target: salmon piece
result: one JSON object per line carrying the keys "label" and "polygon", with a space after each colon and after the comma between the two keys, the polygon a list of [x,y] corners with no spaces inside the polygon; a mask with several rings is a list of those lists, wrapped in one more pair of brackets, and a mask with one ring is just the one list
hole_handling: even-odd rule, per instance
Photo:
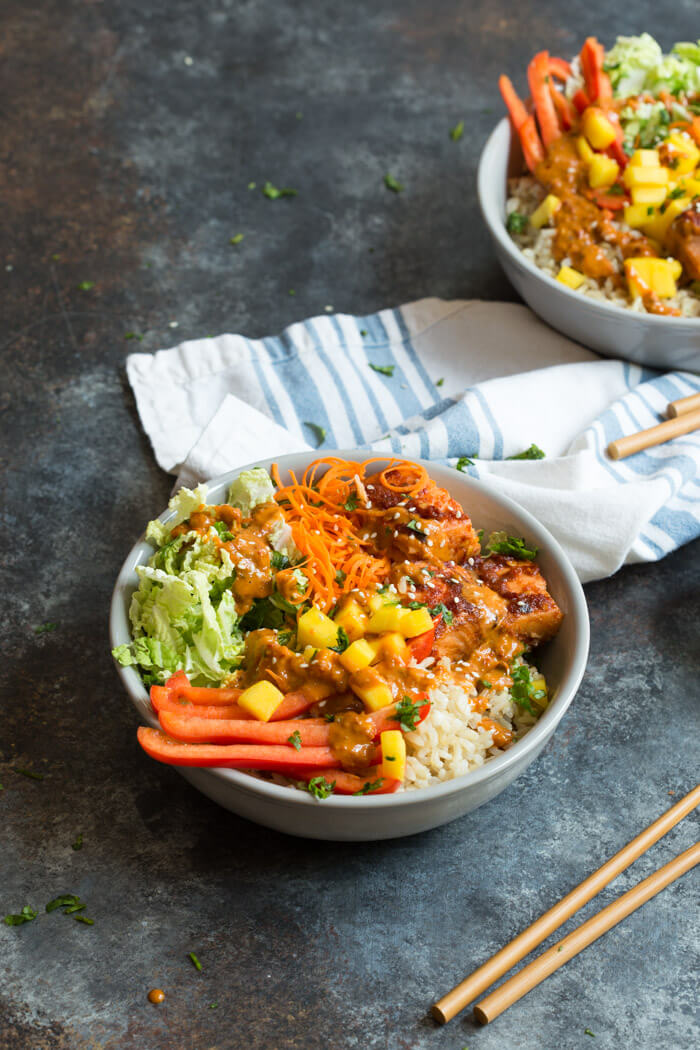
{"label": "salmon piece", "polygon": [[531,561],[521,560],[505,555],[496,554],[485,558],[476,558],[474,567],[477,574],[488,586],[507,602],[507,612],[500,625],[502,631],[513,635],[529,645],[536,645],[548,640],[556,634],[562,622],[563,614],[548,591],[546,582],[538,566]]}

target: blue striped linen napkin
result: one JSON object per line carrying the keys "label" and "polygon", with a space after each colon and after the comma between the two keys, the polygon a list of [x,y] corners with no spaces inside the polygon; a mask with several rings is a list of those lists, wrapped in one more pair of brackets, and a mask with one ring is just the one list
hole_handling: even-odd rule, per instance
{"label": "blue striped linen napkin", "polygon": [[[328,314],[291,325],[280,336],[258,339],[229,335],[193,341],[157,353],[129,355],[127,370],[141,419],[161,468],[178,474],[178,484],[190,485],[252,461],[300,450],[358,447],[452,464],[467,455],[474,464],[461,466],[529,509],[563,544],[583,581],[609,576],[625,563],[654,561],[700,535],[700,431],[615,463],[604,452],[610,440],[659,423],[670,400],[700,392],[700,377],[687,372],[660,373],[625,362],[602,359],[544,325],[523,305],[477,301],[451,302],[428,299],[365,317]],[[547,456],[535,461],[509,459],[535,443]]]}

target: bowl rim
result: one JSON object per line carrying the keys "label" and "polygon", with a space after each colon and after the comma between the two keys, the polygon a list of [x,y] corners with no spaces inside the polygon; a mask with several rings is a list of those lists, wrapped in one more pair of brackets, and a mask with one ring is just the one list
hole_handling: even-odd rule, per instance
{"label": "bowl rim", "polygon": [[[574,643],[568,673],[560,685],[558,694],[532,728],[506,752],[485,762],[483,766],[440,783],[393,794],[365,797],[332,795],[323,801],[325,811],[329,809],[376,812],[380,809],[443,800],[475,785],[497,777],[544,743],[555,730],[577,692],[587,664],[590,638],[590,627],[587,606],[582,586],[568,557],[559,543],[533,515],[492,485],[466,475],[460,475],[460,483],[496,501],[521,524],[554,559],[570,603],[569,615],[574,619]],[[145,531],[130,550],[119,571],[111,598],[109,620],[110,649],[129,642],[131,638],[128,620],[128,595],[133,589],[133,569],[153,553],[153,546],[145,542]],[[179,771],[207,773],[231,786],[281,804],[315,806],[318,802],[309,794],[257,778],[244,771],[213,767],[172,767]],[[157,718],[148,710],[149,698],[147,690],[134,666],[123,667],[114,660],[114,665],[130,699],[141,716],[154,728],[158,727]],[[241,471],[258,466],[269,468],[271,460],[269,456],[218,475],[205,483],[210,487],[231,482]],[[282,473],[291,462],[297,470],[300,456],[310,461],[319,457],[317,450],[274,457]],[[321,455],[360,460],[366,458],[366,450],[348,449],[324,449]],[[430,471],[443,465],[429,461],[416,459]],[[175,514],[167,508],[157,518],[165,523]],[[385,459],[398,458],[389,453]]]}
{"label": "bowl rim", "polygon": [[493,158],[509,152],[512,141],[513,131],[509,118],[505,115],[491,131],[481,152],[477,170],[477,196],[482,216],[490,232],[516,265],[541,281],[557,293],[602,315],[619,319],[625,317],[638,324],[646,324],[652,327],[668,328],[671,323],[676,331],[686,325],[693,329],[700,329],[700,317],[671,317],[633,311],[606,300],[599,300],[584,296],[556,280],[538,267],[525,255],[508,233],[502,216],[494,199],[493,181],[490,170]]}

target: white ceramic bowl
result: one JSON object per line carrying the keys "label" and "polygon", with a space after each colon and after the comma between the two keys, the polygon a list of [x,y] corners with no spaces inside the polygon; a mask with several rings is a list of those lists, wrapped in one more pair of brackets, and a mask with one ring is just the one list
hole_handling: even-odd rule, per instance
{"label": "white ceramic bowl", "polygon": [[[432,477],[446,488],[463,505],[476,527],[491,531],[499,528],[534,541],[540,549],[539,562],[553,596],[564,612],[563,626],[555,639],[542,649],[536,661],[545,674],[551,690],[551,703],[536,725],[508,751],[477,770],[433,787],[374,797],[333,797],[320,801],[303,792],[263,781],[238,770],[177,768],[190,783],[220,805],[255,822],[294,835],[327,840],[371,840],[405,836],[444,824],[473,810],[504,790],[538,755],[555,730],[575,694],[585,669],[589,640],[588,614],[582,588],[566,555],[548,531],[526,511],[490,487],[452,469],[425,462]],[[142,539],[131,550],[119,574],[111,602],[110,631],[112,646],[130,642],[128,611],[131,595],[138,582],[134,566],[147,562],[154,549]],[[143,722],[158,727],[145,687],[134,667],[117,666],[118,673]],[[209,482],[208,497],[213,503],[223,502],[236,470]],[[289,468],[300,472],[314,457],[307,452],[279,458],[282,477]],[[367,453],[344,451],[333,453],[348,459],[363,460]],[[166,521],[173,515],[166,511],[159,520]],[[250,465],[270,467],[268,460]]]}
{"label": "white ceramic bowl", "polygon": [[700,318],[685,319],[638,313],[604,301],[594,300],[561,284],[535,266],[522,252],[512,239],[505,226],[508,176],[524,172],[519,142],[513,138],[508,118],[504,118],[491,134],[481,154],[477,179],[477,191],[482,214],[491,234],[497,256],[511,282],[528,305],[548,324],[584,345],[609,356],[626,358],[638,363],[668,370],[700,371]]}

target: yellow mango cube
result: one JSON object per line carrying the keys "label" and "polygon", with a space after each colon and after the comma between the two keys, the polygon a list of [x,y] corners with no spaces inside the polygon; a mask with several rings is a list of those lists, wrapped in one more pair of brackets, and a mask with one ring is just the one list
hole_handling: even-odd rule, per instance
{"label": "yellow mango cube", "polygon": [[381,778],[403,780],[405,774],[406,758],[406,744],[402,730],[386,730],[380,734],[380,742],[382,754],[382,760],[379,772]]}
{"label": "yellow mango cube", "polygon": [[616,139],[617,133],[615,128],[602,110],[596,107],[587,107],[582,116],[582,127],[583,133],[592,147],[597,150],[603,150],[609,147]]}
{"label": "yellow mango cube", "polygon": [[[531,681],[533,688],[530,695],[535,706],[541,710],[546,709],[548,702],[548,692],[545,677],[541,674],[535,673],[531,675]],[[542,696],[537,696],[541,693],[545,694]]]}
{"label": "yellow mango cube", "polygon": [[666,261],[668,261],[670,266],[672,275],[674,280],[678,281],[682,275],[683,269],[681,262],[675,258],[670,258]]}
{"label": "yellow mango cube", "polygon": [[661,204],[665,199],[667,190],[667,186],[633,186],[630,191],[633,204],[639,204],[654,205]]}
{"label": "yellow mango cube", "polygon": [[381,636],[379,640],[379,655],[383,658],[393,662],[408,663],[410,656],[410,651],[402,634],[398,632],[391,632]]}
{"label": "yellow mango cube", "polygon": [[338,645],[338,628],[337,624],[317,608],[313,607],[300,616],[297,625],[297,639],[300,647],[311,646],[315,648],[330,648]]}
{"label": "yellow mango cube", "polygon": [[339,661],[350,673],[354,673],[370,665],[376,657],[374,649],[363,637],[352,642],[344,652],[339,655]]}
{"label": "yellow mango cube", "polygon": [[700,160],[700,151],[690,136],[680,131],[673,131],[668,137],[665,144],[670,155],[670,166],[675,175],[681,175],[688,174],[694,170]]}
{"label": "yellow mango cube", "polygon": [[629,166],[636,167],[656,167],[660,166],[660,160],[658,150],[654,149],[637,149],[632,155],[629,162]]}
{"label": "yellow mango cube", "polygon": [[391,632],[399,630],[399,625],[402,617],[403,609],[397,604],[395,605],[384,605],[376,610],[370,617],[367,626],[368,633],[380,634],[386,632]]}
{"label": "yellow mango cube", "polygon": [[554,215],[561,205],[561,200],[555,194],[548,194],[530,217],[530,224],[537,228],[540,228],[552,220]]}
{"label": "yellow mango cube", "polygon": [[376,711],[393,703],[393,695],[389,686],[370,666],[353,674],[350,680],[350,688],[363,702],[370,711]]}
{"label": "yellow mango cube", "polygon": [[268,722],[272,715],[283,699],[285,695],[274,685],[270,681],[262,680],[242,692],[239,697],[237,703],[259,721]]}
{"label": "yellow mango cube", "polygon": [[662,298],[672,298],[676,293],[676,286],[673,274],[673,268],[668,260],[649,257],[627,258],[624,264],[629,290],[632,297],[639,297],[647,293],[651,292]]}
{"label": "yellow mango cube", "polygon": [[596,153],[593,157],[589,165],[588,172],[588,181],[591,188],[597,188],[611,186],[615,181],[619,173],[619,165],[615,160],[601,153]]}
{"label": "yellow mango cube", "polygon": [[644,233],[662,243],[672,222],[690,206],[692,200],[686,196],[664,202],[663,210],[655,210],[655,214],[648,219],[644,226]]}
{"label": "yellow mango cube", "polygon": [[343,628],[351,642],[363,636],[366,630],[369,617],[353,598],[345,603],[341,609],[334,615],[334,623],[339,627]]}
{"label": "yellow mango cube", "polygon": [[583,135],[579,135],[576,139],[576,148],[580,158],[588,165],[595,155],[593,150]]}
{"label": "yellow mango cube", "polygon": [[661,166],[658,167],[642,166],[634,167],[628,165],[624,172],[623,179],[626,186],[630,188],[637,186],[662,186],[667,187],[670,181],[669,174],[669,169]]}
{"label": "yellow mango cube", "polygon": [[433,626],[433,620],[427,607],[413,610],[403,609],[399,627],[400,633],[406,638],[416,637],[430,630]]}
{"label": "yellow mango cube", "polygon": [[574,290],[578,289],[585,280],[585,276],[580,272],[569,266],[562,266],[555,280]]}
{"label": "yellow mango cube", "polygon": [[633,204],[625,206],[623,215],[625,224],[635,229],[640,229],[645,226],[653,216],[655,210],[653,206],[642,204]]}

